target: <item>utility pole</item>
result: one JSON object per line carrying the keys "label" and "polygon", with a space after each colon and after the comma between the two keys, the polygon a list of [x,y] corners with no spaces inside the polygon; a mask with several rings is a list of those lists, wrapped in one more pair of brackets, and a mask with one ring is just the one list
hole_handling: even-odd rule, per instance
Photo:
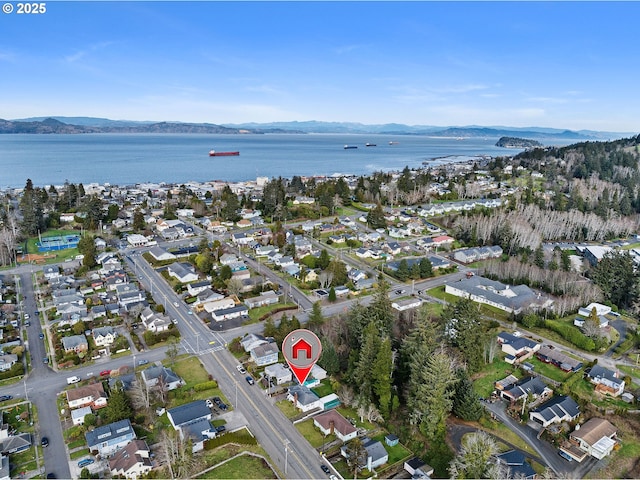
{"label": "utility pole", "polygon": [[285,458],[285,475],[287,474],[288,466],[288,444],[291,442],[287,439],[284,440]]}

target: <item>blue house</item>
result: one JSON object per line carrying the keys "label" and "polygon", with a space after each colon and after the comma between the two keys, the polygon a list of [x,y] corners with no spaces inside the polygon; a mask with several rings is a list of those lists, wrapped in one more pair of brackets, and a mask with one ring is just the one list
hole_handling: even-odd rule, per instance
{"label": "blue house", "polygon": [[90,452],[96,452],[103,457],[108,456],[127,445],[130,441],[135,439],[136,435],[129,420],[127,419],[99,427],[90,432],[84,433]]}

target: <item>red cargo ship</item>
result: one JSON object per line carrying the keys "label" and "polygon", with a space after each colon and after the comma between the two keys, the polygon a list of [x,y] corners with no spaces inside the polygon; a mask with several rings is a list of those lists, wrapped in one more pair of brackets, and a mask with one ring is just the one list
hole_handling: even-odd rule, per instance
{"label": "red cargo ship", "polygon": [[210,150],[209,152],[209,156],[237,156],[240,154],[239,151],[219,152],[218,152],[214,150]]}

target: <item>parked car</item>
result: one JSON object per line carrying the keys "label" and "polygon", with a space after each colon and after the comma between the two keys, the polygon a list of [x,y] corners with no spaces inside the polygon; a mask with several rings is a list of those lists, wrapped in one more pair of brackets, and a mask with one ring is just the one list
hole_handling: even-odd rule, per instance
{"label": "parked car", "polygon": [[241,365],[237,365],[236,369],[237,369],[239,373],[244,374],[246,373],[246,369]]}
{"label": "parked car", "polygon": [[218,433],[222,433],[226,431],[226,427],[223,425],[221,425],[216,427],[216,432]]}
{"label": "parked car", "polygon": [[111,371],[112,370],[104,370],[100,372],[100,376],[106,376],[110,375]]}
{"label": "parked car", "polygon": [[213,408],[213,402],[209,399],[207,399],[206,402],[207,407],[209,408]]}
{"label": "parked car", "polygon": [[320,467],[323,471],[324,473],[329,474],[330,474],[330,470],[325,464],[321,464]]}
{"label": "parked car", "polygon": [[44,357],[43,359],[43,363],[46,364],[50,363],[49,362],[49,358],[48,357]]}
{"label": "parked car", "polygon": [[149,363],[149,361],[145,359],[143,359],[138,361],[138,365],[144,365]]}
{"label": "parked car", "polygon": [[249,375],[245,377],[245,379],[249,385],[253,385],[255,383],[253,377],[252,377]]}
{"label": "parked car", "polygon": [[173,302],[174,307],[179,307],[179,303],[177,302]]}
{"label": "parked car", "polygon": [[78,467],[82,468],[92,464],[94,463],[94,460],[90,458],[86,458],[81,460],[78,462]]}
{"label": "parked car", "polygon": [[45,336],[44,333],[40,333],[39,336],[40,339],[44,339]]}
{"label": "parked car", "polygon": [[10,395],[4,395],[0,396],[0,402],[11,400],[13,397]]}
{"label": "parked car", "polygon": [[48,437],[45,436],[41,438],[41,446],[44,447],[48,447],[49,443],[49,441]]}

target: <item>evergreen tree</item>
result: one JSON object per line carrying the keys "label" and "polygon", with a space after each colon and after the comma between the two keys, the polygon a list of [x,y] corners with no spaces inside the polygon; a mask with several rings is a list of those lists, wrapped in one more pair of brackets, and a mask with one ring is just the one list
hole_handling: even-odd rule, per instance
{"label": "evergreen tree", "polygon": [[400,281],[405,282],[409,275],[409,270],[408,263],[406,259],[403,259],[399,262],[398,267],[396,272],[396,276]]}
{"label": "evergreen tree", "polygon": [[393,320],[395,316],[393,311],[391,299],[389,297],[389,284],[384,281],[378,282],[378,285],[373,300],[368,308],[370,321],[374,323],[378,329],[381,336],[391,336]]}
{"label": "evergreen tree", "polygon": [[436,333],[436,327],[429,317],[429,313],[428,306],[425,304],[419,308],[414,327],[405,338],[401,345],[398,372],[397,378],[400,385],[405,385],[409,379],[413,362],[415,357],[428,357],[434,351],[439,340]]}
{"label": "evergreen tree", "polygon": [[[321,326],[324,324],[325,320],[322,314],[321,306],[319,301],[317,301],[312,305],[312,309],[308,318],[307,327],[314,332],[318,332]],[[335,289],[334,292],[335,295]]]}
{"label": "evergreen tree", "polygon": [[392,383],[393,363],[391,342],[388,337],[383,339],[379,347],[373,366],[372,376],[373,378],[373,389],[377,399],[377,404],[383,417],[388,418],[390,413],[392,394]]}
{"label": "evergreen tree", "polygon": [[386,221],[384,217],[384,213],[382,207],[379,202],[374,208],[369,211],[366,218],[367,220],[367,225],[371,228],[375,229],[382,228],[386,228]]}
{"label": "evergreen tree", "polygon": [[328,298],[329,302],[334,303],[337,299],[335,288],[332,286],[329,291],[328,296]]}
{"label": "evergreen tree", "polygon": [[321,269],[324,270],[329,266],[331,259],[326,249],[322,249],[318,258],[316,262],[316,266]]}
{"label": "evergreen tree", "polygon": [[427,258],[425,257],[420,260],[420,278],[428,278],[433,276],[433,267],[431,261]]}
{"label": "evergreen tree", "polygon": [[473,385],[465,370],[461,369],[458,373],[458,381],[455,387],[455,393],[453,399],[453,413],[458,417],[466,421],[478,421],[482,415],[483,410],[476,393],[473,388]]}
{"label": "evergreen tree", "polygon": [[476,303],[469,299],[465,298],[459,300],[454,304],[450,304],[444,309],[442,317],[447,327],[447,335],[449,343],[453,346],[458,348],[466,362],[469,372],[473,373],[479,370],[483,362],[483,331],[479,312]]}
{"label": "evergreen tree", "polygon": [[628,251],[613,251],[604,255],[601,261],[591,270],[591,277],[595,284],[602,289],[605,299],[620,307],[626,307],[631,304],[633,300],[632,296],[638,281],[638,273],[636,273],[631,256]]}
{"label": "evergreen tree", "polygon": [[453,402],[452,398],[454,391],[453,386],[457,380],[453,369],[452,360],[444,349],[440,349],[427,356],[419,354],[411,358],[411,374],[409,384],[407,404],[410,412],[410,421],[418,426],[422,434],[429,439],[441,438],[445,433],[445,421],[451,411]]}
{"label": "evergreen tree", "polygon": [[132,226],[134,230],[138,231],[142,231],[146,228],[146,224],[144,216],[144,214],[138,209],[134,212]]}
{"label": "evergreen tree", "polygon": [[322,337],[321,340],[322,347],[322,351],[321,356],[318,362],[327,372],[330,375],[334,375],[340,373],[340,361],[334,346],[332,342],[328,339],[326,337]]}
{"label": "evergreen tree", "polygon": [[363,332],[362,345],[359,353],[359,357],[357,367],[354,372],[354,382],[361,397],[365,403],[373,403],[374,372],[373,368],[378,352],[381,343],[378,330],[374,323],[369,323]]}
{"label": "evergreen tree", "polygon": [[111,391],[108,404],[104,409],[104,418],[107,423],[111,423],[126,419],[131,418],[133,414],[133,410],[128,396],[122,388],[116,388]]}
{"label": "evergreen tree", "polygon": [[93,268],[97,265],[96,261],[96,257],[97,251],[95,244],[95,237],[92,235],[86,234],[83,235],[78,243],[78,251],[84,256],[83,261],[83,265],[89,268]]}
{"label": "evergreen tree", "polygon": [[234,193],[232,191],[228,183],[223,189],[221,196],[224,205],[221,213],[223,218],[228,221],[235,221],[239,218],[238,213],[239,207],[239,203],[238,196]]}
{"label": "evergreen tree", "polygon": [[274,337],[277,333],[277,328],[275,324],[275,322],[272,316],[269,316],[265,321],[263,327],[263,333],[265,337]]}

